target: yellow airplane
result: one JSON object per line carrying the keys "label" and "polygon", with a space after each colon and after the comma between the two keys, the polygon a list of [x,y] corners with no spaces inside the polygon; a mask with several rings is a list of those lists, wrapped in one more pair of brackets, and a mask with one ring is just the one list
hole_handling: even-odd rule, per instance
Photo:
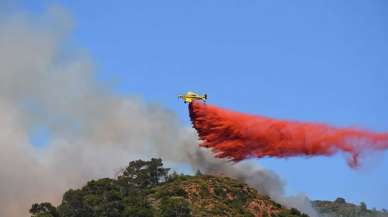
{"label": "yellow airplane", "polygon": [[183,95],[180,95],[177,97],[183,99],[184,103],[190,103],[194,100],[201,100],[205,102],[206,102],[207,96],[207,94],[201,95],[198,94],[194,92],[189,91],[188,93],[187,91],[187,93]]}

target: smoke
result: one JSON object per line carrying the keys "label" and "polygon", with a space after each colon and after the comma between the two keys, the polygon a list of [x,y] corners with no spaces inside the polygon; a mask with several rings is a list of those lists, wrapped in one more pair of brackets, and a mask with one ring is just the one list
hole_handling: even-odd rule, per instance
{"label": "smoke", "polygon": [[[61,8],[53,8],[46,14],[37,18],[22,14],[0,20],[0,117],[1,121],[0,146],[0,216],[9,216],[13,217],[26,216],[32,203],[42,201],[58,202],[63,192],[69,188],[78,187],[93,178],[111,176],[121,167],[126,165],[130,159],[147,158],[157,155],[159,150],[167,150],[171,147],[194,145],[195,136],[183,128],[173,113],[157,105],[149,105],[134,97],[120,97],[111,93],[94,78],[93,65],[89,57],[80,50],[73,48],[69,49],[70,44],[66,39],[73,23],[70,18]],[[32,146],[28,136],[32,130],[43,126],[49,130],[51,138],[46,148],[37,149]]]}
{"label": "smoke", "polygon": [[[62,8],[51,8],[48,13],[36,18],[23,13],[0,19],[0,126],[1,130],[0,139],[0,216],[19,217],[28,216],[28,210],[33,202],[49,201],[57,205],[66,189],[79,187],[90,179],[113,176],[116,171],[131,160],[141,158],[160,157],[171,163],[188,163],[194,168],[213,174],[218,172],[235,177],[247,182],[259,190],[286,204],[290,204],[283,195],[283,184],[277,175],[250,163],[232,165],[222,160],[214,159],[208,152],[198,149],[195,132],[182,126],[172,112],[158,105],[150,105],[135,97],[122,97],[113,94],[96,80],[92,61],[83,51],[71,46],[68,35],[72,28],[72,20]],[[42,126],[48,129],[51,138],[46,147],[39,149],[32,146],[29,135],[31,130]],[[297,207],[306,212],[306,208],[298,203]]]}
{"label": "smoke", "polygon": [[199,146],[210,148],[218,158],[227,158],[237,162],[246,159],[254,157],[258,158],[265,157],[277,157],[281,158],[295,156],[317,156],[321,155],[328,156],[334,155],[337,152],[343,152],[349,154],[348,163],[353,168],[358,167],[360,154],[364,154],[367,150],[382,151],[388,149],[388,133],[378,133],[352,128],[335,128],[324,124],[314,123],[306,123],[294,121],[279,120],[261,116],[256,116],[230,111],[210,105],[206,105],[198,101],[195,101],[189,105],[190,116],[194,127],[198,131],[199,137],[203,141]]}

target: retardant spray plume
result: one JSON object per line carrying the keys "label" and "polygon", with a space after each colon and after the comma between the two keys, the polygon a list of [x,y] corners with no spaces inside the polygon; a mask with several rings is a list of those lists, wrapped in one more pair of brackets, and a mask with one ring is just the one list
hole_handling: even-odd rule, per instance
{"label": "retardant spray plume", "polygon": [[336,128],[325,124],[317,123],[307,123],[295,121],[282,120],[274,119],[267,117],[244,114],[224,109],[197,101],[193,101],[189,106],[190,117],[194,127],[197,131],[202,142],[200,146],[210,148],[217,158],[228,158],[234,161],[240,161],[248,158],[277,157],[281,158],[295,156],[319,156],[317,155],[329,156],[341,151],[347,153],[351,156],[348,160],[348,164],[354,168],[359,166],[359,158],[360,154],[367,150],[384,150],[388,148],[388,133],[378,133],[352,128]]}

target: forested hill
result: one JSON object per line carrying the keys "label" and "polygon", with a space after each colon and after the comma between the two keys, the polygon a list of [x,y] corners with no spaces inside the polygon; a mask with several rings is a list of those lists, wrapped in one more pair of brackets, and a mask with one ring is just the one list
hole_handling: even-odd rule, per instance
{"label": "forested hill", "polygon": [[32,205],[30,212],[33,217],[152,217],[180,217],[199,216],[203,217],[208,216],[253,217],[257,216],[266,217],[308,217],[295,209],[287,209],[264,195],[259,194],[256,190],[236,180],[226,177],[219,177],[204,175],[199,173],[194,176],[181,175],[170,173],[168,168],[164,168],[161,159],[152,159],[148,161],[141,160],[130,162],[127,168],[123,169],[120,175],[116,179],[105,178],[88,182],[82,189],[72,189],[64,193],[62,203],[56,207],[48,203],[38,203]]}
{"label": "forested hill", "polygon": [[[62,203],[56,207],[48,202],[33,204],[30,211],[32,217],[154,217],[222,217],[307,217],[308,215],[302,213],[295,209],[288,209],[273,201],[267,196],[259,194],[256,190],[241,182],[227,177],[220,177],[204,175],[199,172],[193,176],[172,174],[168,168],[164,168],[161,159],[152,159],[148,161],[139,160],[130,162],[128,166],[120,172],[116,179],[106,178],[90,181],[80,189],[71,189],[64,193]],[[341,197],[334,201],[313,201],[313,205],[322,217],[388,217],[388,213],[384,211],[369,210],[364,202],[359,205],[349,204]]]}
{"label": "forested hill", "polygon": [[385,210],[380,211],[373,209],[368,209],[366,204],[362,202],[360,205],[350,204],[352,203],[347,203],[345,199],[343,198],[338,198],[334,201],[320,201],[322,200],[313,201],[313,206],[318,210],[322,217],[388,217],[388,212]]}

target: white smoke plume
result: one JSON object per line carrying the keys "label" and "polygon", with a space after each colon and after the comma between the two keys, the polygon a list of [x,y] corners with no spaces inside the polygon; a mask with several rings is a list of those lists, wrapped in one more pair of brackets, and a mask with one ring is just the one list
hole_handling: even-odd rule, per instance
{"label": "white smoke plume", "polygon": [[[314,212],[306,201],[291,203],[299,200],[289,200],[283,196],[283,184],[277,175],[264,169],[247,164],[236,164],[232,166],[220,160],[213,159],[208,153],[198,149],[195,132],[184,127],[177,119],[174,113],[160,106],[147,104],[136,98],[116,96],[94,79],[93,64],[89,57],[80,50],[70,47],[67,38],[72,26],[72,19],[60,8],[52,8],[47,14],[37,17],[21,14],[0,18],[0,179],[0,216],[15,217],[28,217],[28,210],[33,202],[49,201],[55,204],[60,203],[61,196],[67,189],[79,187],[90,179],[111,176],[120,168],[126,165],[130,160],[158,156],[173,164],[188,163],[195,169],[200,169],[207,173],[220,172],[245,181],[260,191],[269,195],[277,201],[297,207],[310,214]],[[29,130],[38,125],[44,125],[50,130],[51,140],[46,148],[39,150],[33,147],[29,140]]]}

